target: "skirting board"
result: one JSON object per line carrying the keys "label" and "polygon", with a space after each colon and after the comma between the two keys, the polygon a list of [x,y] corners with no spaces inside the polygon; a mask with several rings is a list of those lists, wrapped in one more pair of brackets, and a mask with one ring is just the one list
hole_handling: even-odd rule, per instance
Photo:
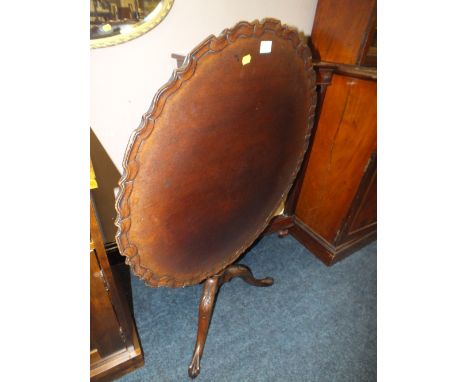
{"label": "skirting board", "polygon": [[328,242],[319,235],[314,232],[299,219],[294,216],[294,226],[288,230],[292,235],[296,239],[324,263],[328,266],[330,266],[343,259],[352,253],[377,239],[377,231],[371,231],[360,237],[342,244],[335,246]]}

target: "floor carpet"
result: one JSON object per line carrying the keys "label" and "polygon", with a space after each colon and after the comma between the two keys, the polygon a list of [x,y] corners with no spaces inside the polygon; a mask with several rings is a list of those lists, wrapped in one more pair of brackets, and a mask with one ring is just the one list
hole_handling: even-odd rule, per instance
{"label": "floor carpet", "polygon": [[[240,262],[250,267],[257,278],[272,276],[276,282],[269,288],[255,288],[235,278],[221,288],[211,324],[197,382],[212,381],[330,381],[357,382],[376,381],[376,241],[331,267],[327,267],[290,236],[283,239],[270,235],[260,240]],[[199,296],[202,286],[173,289],[147,287],[138,278],[131,277],[135,318],[145,357],[145,365],[121,378],[119,382],[188,381],[187,368],[191,358],[196,335]]]}

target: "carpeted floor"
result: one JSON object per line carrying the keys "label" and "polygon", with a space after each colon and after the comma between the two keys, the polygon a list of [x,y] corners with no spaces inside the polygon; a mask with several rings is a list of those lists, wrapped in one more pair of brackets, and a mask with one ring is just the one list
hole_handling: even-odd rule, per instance
{"label": "carpeted floor", "polygon": [[[290,236],[283,239],[270,235],[258,242],[240,262],[249,266],[257,278],[272,276],[276,282],[269,288],[255,288],[238,279],[224,285],[219,293],[201,364],[201,372],[196,381],[318,381],[363,382],[376,380],[376,241],[332,267],[327,267]],[[132,275],[132,282],[135,317],[145,357],[145,365],[118,380],[122,382],[188,381],[187,368],[191,358],[196,335],[199,297],[201,286],[173,289],[147,287]]]}

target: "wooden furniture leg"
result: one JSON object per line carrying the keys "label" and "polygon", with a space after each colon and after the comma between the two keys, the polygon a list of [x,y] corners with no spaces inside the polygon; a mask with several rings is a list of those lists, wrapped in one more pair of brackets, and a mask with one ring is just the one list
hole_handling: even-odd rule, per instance
{"label": "wooden furniture leg", "polygon": [[210,323],[214,308],[217,293],[222,284],[228,282],[235,277],[241,277],[247,284],[263,287],[273,285],[273,279],[269,277],[262,279],[256,279],[253,275],[251,271],[247,266],[239,264],[230,265],[230,266],[220,273],[207,279],[204,284],[199,306],[199,312],[197,338],[193,355],[188,371],[189,376],[193,378],[197,377],[200,372],[200,362],[203,352]]}
{"label": "wooden furniture leg", "polygon": [[219,276],[213,276],[205,281],[204,286],[199,305],[199,312],[197,336],[194,352],[192,358],[188,371],[188,373],[191,378],[195,378],[200,373],[200,360],[202,356],[210,322],[212,315],[217,292],[219,288]]}
{"label": "wooden furniture leg", "polygon": [[287,229],[282,229],[280,230],[279,230],[277,234],[279,238],[283,238],[287,236],[289,234],[289,230]]}

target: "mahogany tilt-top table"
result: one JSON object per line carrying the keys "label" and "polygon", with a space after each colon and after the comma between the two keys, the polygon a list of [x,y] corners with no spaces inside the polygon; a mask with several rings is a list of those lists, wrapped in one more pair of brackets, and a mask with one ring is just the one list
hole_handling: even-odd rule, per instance
{"label": "mahogany tilt-top table", "polygon": [[118,230],[116,238],[120,251],[135,274],[152,287],[183,287],[205,282],[200,302],[198,335],[188,374],[193,378],[199,374],[201,359],[217,291],[221,285],[237,275],[255,287],[272,285],[273,279],[255,279],[248,267],[234,263],[253,243],[260,236],[285,200],[301,165],[309,143],[316,105],[315,78],[309,47],[297,31],[272,18],[261,21],[241,22],[231,29],[226,29],[218,37],[210,36],[187,55],[182,67],[174,71],[170,80],[156,94],[149,110],[143,117],[141,125],[132,135],[123,162],[124,171],[116,204]]}

